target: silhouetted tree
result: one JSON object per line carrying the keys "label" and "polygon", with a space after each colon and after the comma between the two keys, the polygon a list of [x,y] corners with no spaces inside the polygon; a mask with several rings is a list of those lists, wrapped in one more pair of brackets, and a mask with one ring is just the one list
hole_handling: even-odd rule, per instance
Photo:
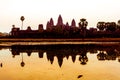
{"label": "silhouetted tree", "polygon": [[103,31],[105,28],[105,22],[98,22],[97,24],[97,28],[101,31]]}
{"label": "silhouetted tree", "polygon": [[85,18],[82,18],[81,20],[80,18],[79,27],[80,28],[84,38],[86,35],[86,28],[88,24],[88,23]]}
{"label": "silhouetted tree", "polygon": [[118,25],[120,25],[120,20],[118,20]]}
{"label": "silhouetted tree", "polygon": [[106,31],[115,31],[117,27],[117,26],[115,22],[109,22],[105,23],[105,25]]}
{"label": "silhouetted tree", "polygon": [[24,67],[25,64],[22,60],[21,65],[21,67]]}
{"label": "silhouetted tree", "polygon": [[86,54],[87,53],[82,53],[79,58],[79,62],[80,61],[82,65],[84,65],[88,62],[88,58]]}
{"label": "silhouetted tree", "polygon": [[23,29],[23,21],[25,20],[24,16],[21,16],[20,20],[22,21],[21,29]]}
{"label": "silhouetted tree", "polygon": [[85,18],[81,18],[83,19],[80,19],[79,26],[80,29],[86,29],[86,28],[88,24],[88,23]]}
{"label": "silhouetted tree", "polygon": [[120,31],[120,20],[118,20],[117,25],[117,29],[119,29]]}
{"label": "silhouetted tree", "polygon": [[22,58],[21,67],[24,67],[25,65],[25,63],[23,61],[23,52],[22,54]]}
{"label": "silhouetted tree", "polygon": [[100,60],[106,60],[106,54],[104,52],[100,51],[101,52],[97,55],[97,59]]}

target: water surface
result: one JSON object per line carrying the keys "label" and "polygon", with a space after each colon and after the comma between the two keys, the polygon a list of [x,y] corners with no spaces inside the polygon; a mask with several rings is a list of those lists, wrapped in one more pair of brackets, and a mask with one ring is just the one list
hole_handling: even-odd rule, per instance
{"label": "water surface", "polygon": [[119,80],[120,78],[119,73],[120,75],[120,49],[119,45],[105,45],[107,46],[101,45],[83,45],[79,44],[81,45],[45,45],[39,46],[41,45],[27,46],[28,45],[20,46],[21,45],[16,46],[0,48],[0,80]]}

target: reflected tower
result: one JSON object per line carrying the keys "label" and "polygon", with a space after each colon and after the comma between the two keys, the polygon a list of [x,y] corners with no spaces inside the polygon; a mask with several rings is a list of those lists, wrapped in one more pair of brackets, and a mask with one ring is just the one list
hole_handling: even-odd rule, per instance
{"label": "reflected tower", "polygon": [[76,55],[72,54],[72,59],[73,63],[74,63],[76,59]]}
{"label": "reflected tower", "polygon": [[62,66],[63,62],[63,55],[57,55],[58,63],[60,67]]}

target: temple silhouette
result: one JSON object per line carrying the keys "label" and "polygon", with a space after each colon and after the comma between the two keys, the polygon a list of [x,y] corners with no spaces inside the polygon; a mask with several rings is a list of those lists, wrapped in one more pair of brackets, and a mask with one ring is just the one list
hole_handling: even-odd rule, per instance
{"label": "temple silhouette", "polygon": [[[120,37],[120,22],[119,20],[117,25],[115,22],[105,22],[101,21],[97,23],[96,28],[90,27],[92,28],[87,29],[88,23],[86,19],[84,18],[80,19],[80,23],[79,21],[78,26],[76,26],[76,23],[74,19],[70,22],[72,23],[70,25],[67,21],[65,25],[63,22],[63,20],[61,15],[59,15],[58,19],[57,24],[54,24],[54,22],[52,18],[48,21],[46,25],[46,29],[43,29],[43,24],[39,24],[37,30],[32,30],[30,26],[28,26],[26,30],[21,29],[17,27],[16,28],[14,24],[13,27],[11,30],[9,37],[16,38],[16,37],[19,38],[95,38],[100,37],[98,38],[105,37]],[[22,21],[23,23],[24,18]]]}
{"label": "temple silhouette", "polygon": [[[120,48],[117,46],[112,46],[96,45],[36,45],[32,46],[24,45],[13,45],[11,48],[11,52],[14,59],[18,54],[18,56],[22,55],[23,56],[24,53],[28,53],[26,54],[30,57],[32,53],[32,52],[36,52],[38,53],[38,57],[40,58],[47,57],[47,60],[51,62],[49,63],[52,64],[54,63],[54,57],[56,57],[57,58],[59,67],[61,67],[63,63],[64,59],[63,61],[64,58],[69,59],[70,55],[72,60],[72,61],[74,64],[76,60],[76,56],[79,56],[79,60],[81,65],[86,65],[89,60],[88,56],[87,58],[88,51],[91,54],[97,54],[97,56],[96,56],[99,61],[112,60],[118,60],[119,63],[120,61]],[[23,57],[22,57],[21,66],[24,67],[25,63]],[[42,56],[44,55],[45,52],[46,54],[46,56]]]}

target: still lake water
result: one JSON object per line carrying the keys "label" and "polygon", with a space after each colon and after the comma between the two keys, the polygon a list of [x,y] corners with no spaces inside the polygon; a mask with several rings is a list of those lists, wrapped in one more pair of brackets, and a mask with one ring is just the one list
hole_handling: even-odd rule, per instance
{"label": "still lake water", "polygon": [[120,45],[83,45],[79,44],[81,45],[47,45],[39,46],[41,45],[31,46],[26,46],[28,45],[20,46],[4,47],[0,47],[0,80],[119,80],[120,78]]}

